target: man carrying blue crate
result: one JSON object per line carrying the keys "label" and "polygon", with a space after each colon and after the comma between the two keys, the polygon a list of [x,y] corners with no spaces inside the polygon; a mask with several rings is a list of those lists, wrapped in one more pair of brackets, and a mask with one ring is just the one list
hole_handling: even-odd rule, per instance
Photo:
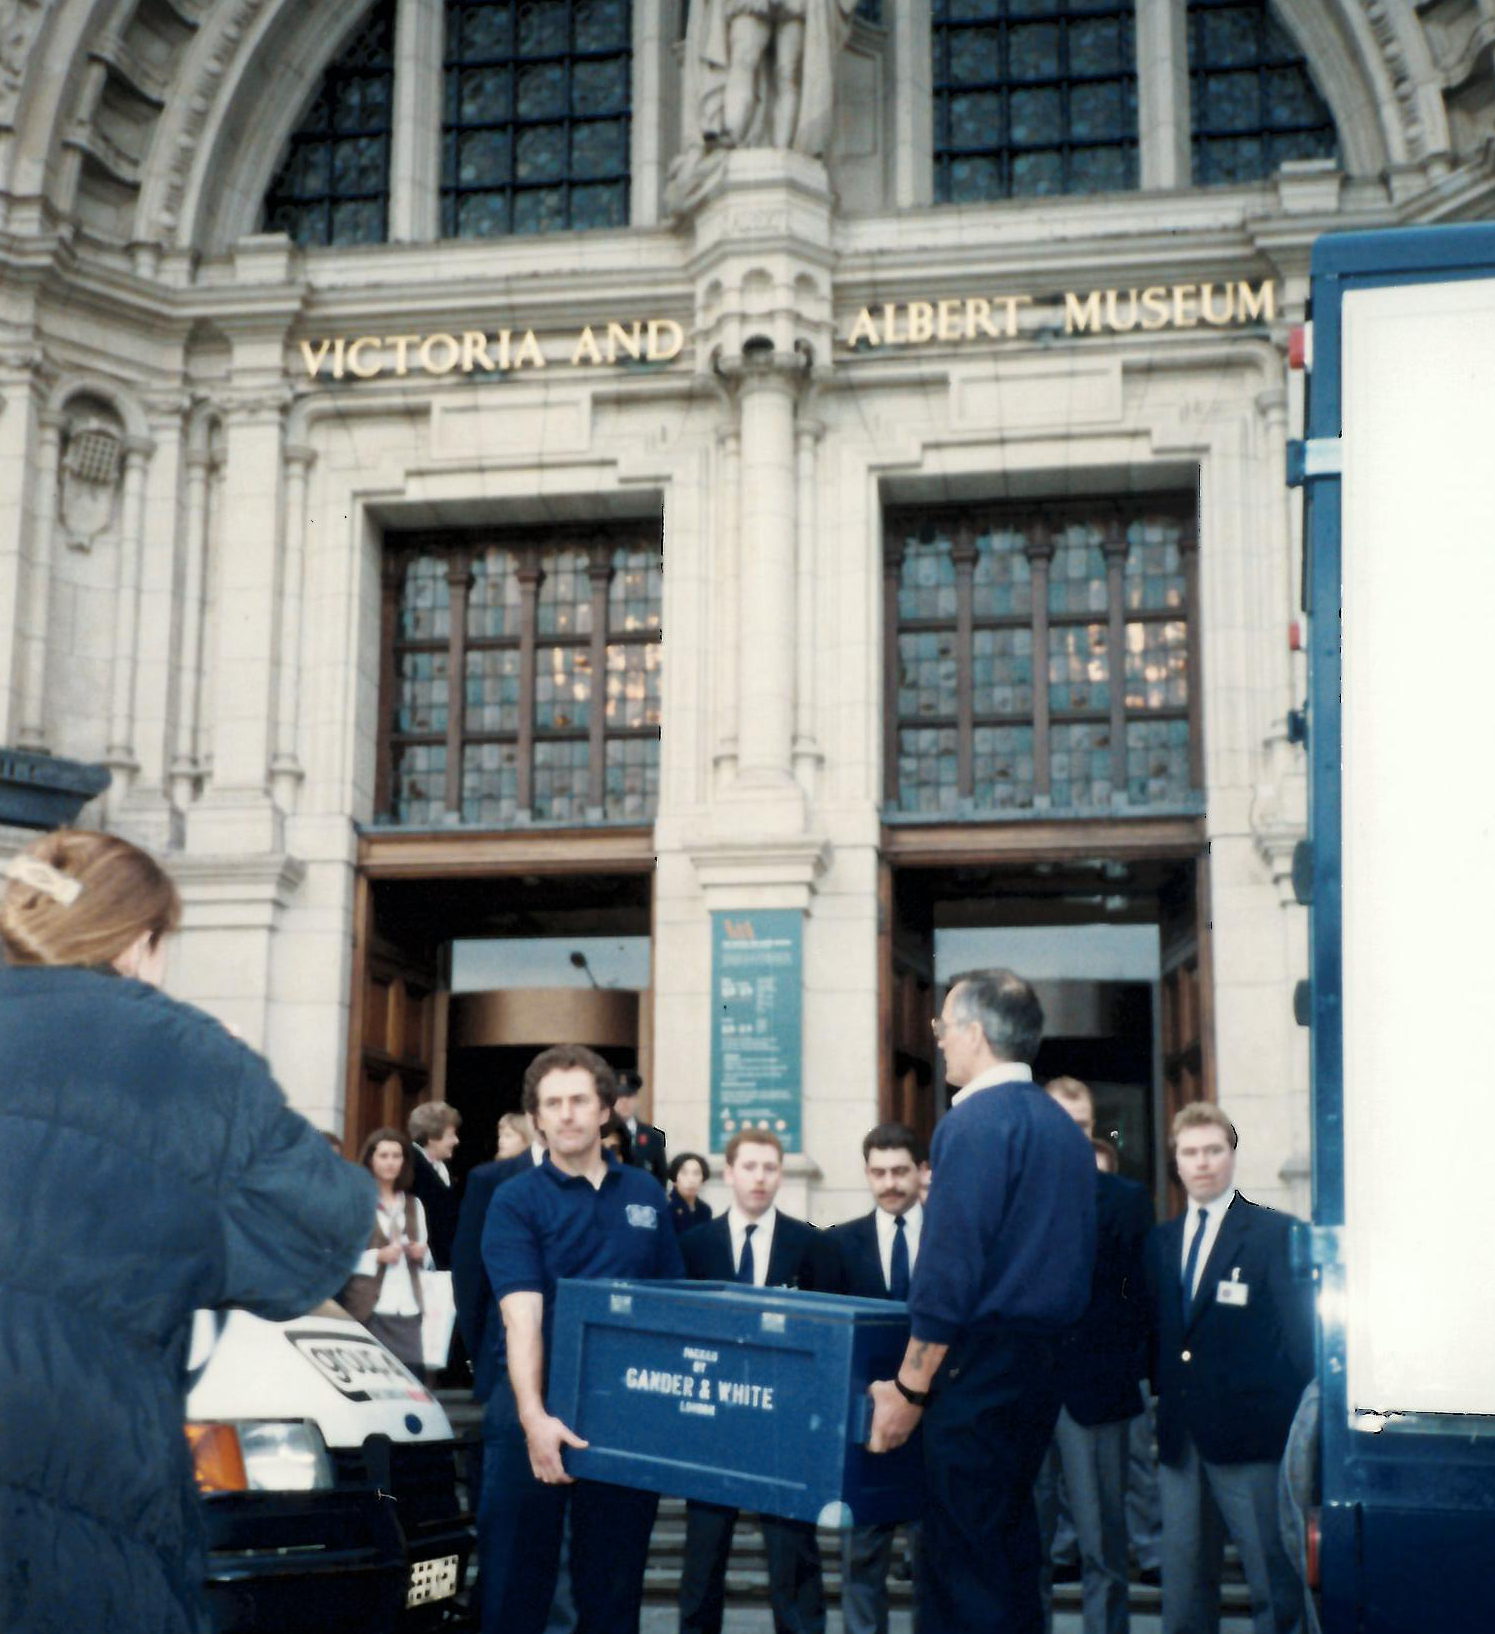
{"label": "man carrying blue crate", "polygon": [[684,1277],[684,1268],[663,1189],[648,1172],[622,1164],[601,1146],[601,1132],[615,1102],[616,1080],[609,1065],[586,1047],[562,1045],[538,1055],[524,1074],[524,1105],[549,1146],[543,1162],[496,1190],[483,1230],[481,1254],[503,1318],[511,1392],[496,1387],[489,1403],[478,1524],[484,1634],[542,1634],[555,1592],[566,1510],[569,1503],[573,1560],[587,1565],[572,1576],[579,1628],[589,1634],[627,1634],[638,1630],[648,1546],[658,1500],[655,1494],[569,1476],[563,1465],[563,1449],[588,1444],[546,1409],[546,1376],[557,1282],[563,1278],[671,1279]]}
{"label": "man carrying blue crate", "polygon": [[922,1422],[926,1489],[923,1556],[917,1587],[922,1628],[945,1634],[1027,1634],[1042,1627],[1039,1532],[1032,1490],[1059,1413],[1055,1363],[1058,1339],[1086,1311],[1095,1249],[1095,1164],[1091,1144],[1071,1118],[1032,1081],[1031,1062],[1042,1038],[1042,1009],[1031,987],[1008,969],[970,973],[954,981],[934,1028],[951,1084],[964,1086],[936,1130],[932,1147],[933,1176],[909,1298],[910,1339],[896,1378],[873,1383],[874,1416],[869,1448],[876,1453],[900,1446]]}

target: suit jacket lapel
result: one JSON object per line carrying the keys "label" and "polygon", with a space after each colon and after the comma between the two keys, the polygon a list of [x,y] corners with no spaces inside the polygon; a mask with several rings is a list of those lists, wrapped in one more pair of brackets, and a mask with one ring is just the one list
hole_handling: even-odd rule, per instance
{"label": "suit jacket lapel", "polygon": [[775,1220],[765,1282],[765,1286],[787,1286],[798,1267],[798,1257],[789,1247],[784,1217],[780,1214]]}
{"label": "suit jacket lapel", "polygon": [[1234,1256],[1239,1239],[1243,1233],[1245,1216],[1244,1200],[1237,1193],[1221,1222],[1220,1228],[1199,1280],[1186,1328],[1192,1328],[1215,1297],[1216,1287],[1224,1268],[1228,1266]]}
{"label": "suit jacket lapel", "polygon": [[869,1261],[873,1281],[882,1288],[884,1295],[890,1296],[890,1291],[884,1271],[882,1262],[875,1214],[865,1217],[865,1228],[862,1239],[863,1250]]}
{"label": "suit jacket lapel", "polygon": [[708,1230],[717,1229],[718,1251],[724,1270],[715,1280],[734,1282],[736,1273],[728,1214],[724,1213],[716,1219],[710,1222],[701,1229]]}

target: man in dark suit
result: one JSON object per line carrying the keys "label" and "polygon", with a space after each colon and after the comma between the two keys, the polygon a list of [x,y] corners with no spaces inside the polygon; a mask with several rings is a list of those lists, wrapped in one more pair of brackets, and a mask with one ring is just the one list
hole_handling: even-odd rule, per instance
{"label": "man in dark suit", "polygon": [[447,1166],[459,1143],[460,1113],[442,1100],[418,1104],[409,1115],[408,1131],[415,1148],[412,1189],[425,1210],[430,1250],[437,1269],[446,1270],[451,1268],[451,1252],[459,1215],[459,1198]]}
{"label": "man in dark suit", "polygon": [[[1128,1534],[1125,1503],[1131,1419],[1144,1410],[1140,1384],[1146,1366],[1147,1315],[1142,1268],[1143,1247],[1154,1223],[1152,1203],[1144,1187],[1098,1167],[1096,1177],[1096,1255],[1089,1304],[1079,1324],[1061,1341],[1056,1358],[1061,1410],[1036,1491],[1043,1549],[1045,1608],[1051,1619],[1051,1547],[1057,1519],[1061,1469],[1081,1557],[1085,1634],[1125,1634],[1129,1625]],[[1094,1128],[1094,1106],[1088,1087],[1074,1078],[1055,1078],[1046,1090],[1088,1135]]]}
{"label": "man in dark suit", "polygon": [[[734,1134],[726,1147],[724,1177],[734,1198],[727,1212],[679,1238],[687,1274],[693,1280],[738,1282],[757,1287],[799,1287],[842,1292],[839,1258],[827,1240],[808,1223],[777,1212],[775,1201],[782,1175],[783,1145],[770,1130],[744,1129]],[[764,1515],[760,1520],[768,1560],[769,1592],[776,1634],[825,1634],[826,1614],[820,1555],[813,1525]],[[687,1530],[679,1599],[679,1634],[721,1634],[726,1573],[737,1509],[694,1501],[687,1503]]]}
{"label": "man in dark suit", "polygon": [[663,1131],[637,1118],[637,1102],[643,1086],[642,1076],[632,1069],[618,1073],[618,1095],[614,1110],[628,1128],[631,1144],[629,1160],[634,1166],[648,1169],[663,1186],[668,1186],[666,1143]]}
{"label": "man in dark suit", "polygon": [[[920,1181],[926,1153],[914,1130],[901,1123],[884,1123],[871,1130],[863,1141],[865,1174],[876,1205],[871,1212],[826,1233],[840,1253],[846,1294],[867,1298],[906,1300],[918,1255],[923,1216]],[[842,1609],[846,1634],[887,1634],[889,1617],[887,1578],[897,1528],[891,1524],[851,1527],[842,1537]],[[911,1528],[916,1556],[919,1550],[916,1526]]]}
{"label": "man in dark suit", "polygon": [[1163,1634],[1207,1634],[1218,1627],[1223,1549],[1227,1534],[1238,1548],[1250,1591],[1255,1634],[1284,1634],[1299,1627],[1303,1614],[1301,1584],[1281,1541],[1278,1522],[1277,1473],[1301,1393],[1314,1373],[1312,1287],[1292,1275],[1290,1256],[1291,1217],[1249,1202],[1234,1189],[1236,1129],[1217,1105],[1193,1102],[1179,1112],[1171,1131],[1175,1161],[1190,1204],[1184,1214],[1156,1228],[1147,1241],[1146,1274],[1152,1328],[1153,1376],[1159,1400],[1158,1426],[1163,1527]]}

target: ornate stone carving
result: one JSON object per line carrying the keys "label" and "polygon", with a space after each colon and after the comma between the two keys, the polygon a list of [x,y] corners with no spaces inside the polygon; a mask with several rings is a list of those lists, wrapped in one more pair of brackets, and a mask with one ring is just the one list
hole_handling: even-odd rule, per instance
{"label": "ornate stone carving", "polygon": [[1409,158],[1415,161],[1428,157],[1427,134],[1418,105],[1418,84],[1400,33],[1399,19],[1406,17],[1407,9],[1401,0],[1361,0],[1365,12],[1392,83]]}
{"label": "ornate stone carving", "polygon": [[180,214],[189,172],[197,155],[207,118],[220,92],[239,47],[267,0],[242,0],[207,46],[207,56],[193,85],[177,94],[178,105],[184,109],[175,133],[166,183],[157,215],[157,223],[165,238],[179,240]]}
{"label": "ornate stone carving", "polygon": [[697,0],[690,10],[685,46],[681,153],[671,167],[665,195],[666,210],[676,215],[695,205],[719,169],[725,149],[765,145],[823,158],[832,140],[835,64],[848,36],[856,0]]}
{"label": "ornate stone carving", "polygon": [[64,542],[71,550],[86,551],[116,523],[119,513],[125,440],[116,422],[86,408],[69,418],[60,471],[60,510]]}
{"label": "ornate stone carving", "polygon": [[12,119],[23,82],[30,52],[41,23],[44,9],[43,0],[0,0],[0,126],[8,125]]}

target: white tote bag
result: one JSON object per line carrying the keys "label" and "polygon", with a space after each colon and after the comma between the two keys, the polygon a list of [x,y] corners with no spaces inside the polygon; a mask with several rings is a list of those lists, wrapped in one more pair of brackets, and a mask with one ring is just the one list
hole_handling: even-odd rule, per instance
{"label": "white tote bag", "polygon": [[435,1371],[446,1367],[455,1321],[455,1306],[451,1271],[426,1270],[421,1272],[421,1289],[423,1306],[422,1333],[423,1363],[428,1370]]}

